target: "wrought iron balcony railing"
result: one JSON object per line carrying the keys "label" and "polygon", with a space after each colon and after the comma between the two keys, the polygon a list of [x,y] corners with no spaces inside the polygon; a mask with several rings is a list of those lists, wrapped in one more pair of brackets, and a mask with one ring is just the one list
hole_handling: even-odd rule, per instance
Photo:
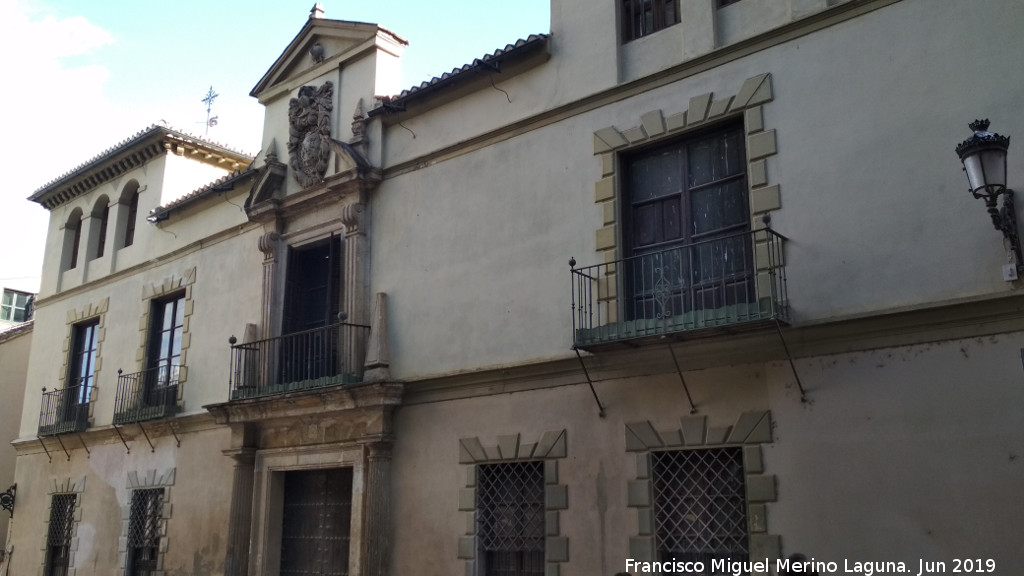
{"label": "wrought iron balcony railing", "polygon": [[43,393],[39,421],[38,436],[47,436],[82,431],[88,427],[91,398],[95,387],[83,384],[78,384],[67,387]]}
{"label": "wrought iron balcony railing", "polygon": [[362,381],[363,348],[371,327],[365,325],[339,323],[328,326],[247,343],[231,344],[230,399],[235,400]]}
{"label": "wrought iron balcony railing", "polygon": [[120,424],[162,418],[174,415],[178,410],[178,395],[179,379],[185,367],[173,365],[164,365],[137,373],[123,374],[119,369],[113,424]]}
{"label": "wrought iron balcony railing", "polygon": [[600,344],[714,328],[737,327],[749,323],[786,319],[788,310],[783,252],[784,237],[768,228],[703,241],[596,265],[578,268],[571,261],[573,334],[574,347],[584,348]]}

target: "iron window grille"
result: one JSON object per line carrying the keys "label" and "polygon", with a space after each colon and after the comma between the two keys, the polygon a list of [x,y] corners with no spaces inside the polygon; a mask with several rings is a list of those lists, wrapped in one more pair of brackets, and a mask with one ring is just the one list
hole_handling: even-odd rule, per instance
{"label": "iron window grille", "polygon": [[483,576],[544,576],[545,532],[544,470],[542,461],[481,464],[478,471],[477,504],[477,543],[484,561]]}
{"label": "iron window grille", "polygon": [[44,570],[44,576],[67,576],[69,572],[71,541],[73,533],[74,512],[76,505],[76,494],[56,494],[52,496],[49,527],[47,536],[46,556]]}
{"label": "iron window grille", "polygon": [[161,530],[160,522],[163,508],[164,488],[135,490],[132,494],[128,533],[128,548],[126,576],[153,576],[158,568],[158,564]]}
{"label": "iron window grille", "polygon": [[622,0],[622,41],[627,42],[653,33],[680,22],[679,0]]}
{"label": "iron window grille", "polygon": [[741,447],[652,452],[652,462],[657,550],[660,561],[702,561],[709,570],[713,559],[746,560],[749,552],[745,490],[745,480]]}

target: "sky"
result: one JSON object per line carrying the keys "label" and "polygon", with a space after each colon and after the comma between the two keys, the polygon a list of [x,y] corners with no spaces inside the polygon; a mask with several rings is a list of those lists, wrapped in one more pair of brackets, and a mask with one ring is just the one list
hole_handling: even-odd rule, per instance
{"label": "sky", "polygon": [[[0,83],[0,166],[4,175],[0,198],[0,286],[37,292],[49,214],[44,208],[26,199],[39,188],[150,125],[158,122],[253,155],[259,150],[264,109],[248,94],[303,26],[315,0],[221,0],[176,0],[172,2],[109,0],[88,3],[80,0],[0,0],[0,54],[4,54],[3,79]],[[518,0],[514,3],[461,0],[397,0],[370,2],[321,0],[326,18],[377,23],[409,41],[402,59],[404,88],[411,87],[532,34],[549,32],[549,0]],[[202,101],[211,87],[217,95],[210,114],[219,120],[206,133],[206,105]]]}

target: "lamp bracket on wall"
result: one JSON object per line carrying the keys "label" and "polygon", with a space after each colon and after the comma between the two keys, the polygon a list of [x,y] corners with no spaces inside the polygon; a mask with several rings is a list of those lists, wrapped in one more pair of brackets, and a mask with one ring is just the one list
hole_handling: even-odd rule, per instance
{"label": "lamp bracket on wall", "polygon": [[1002,232],[1009,251],[1013,253],[1016,272],[1024,272],[1024,256],[1022,252],[1017,223],[1014,196],[1014,191],[1010,189],[1005,189],[1000,195],[1003,199],[1002,206],[997,208],[995,197],[986,197],[986,205],[995,229]]}
{"label": "lamp bracket on wall", "polygon": [[13,512],[15,504],[16,488],[18,484],[13,484],[4,492],[0,493],[0,508],[8,511],[12,519],[13,517]]}

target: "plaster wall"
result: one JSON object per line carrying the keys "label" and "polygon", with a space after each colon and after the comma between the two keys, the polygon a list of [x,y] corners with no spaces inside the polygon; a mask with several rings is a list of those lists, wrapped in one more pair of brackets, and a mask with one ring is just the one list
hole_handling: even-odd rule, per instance
{"label": "plaster wall", "polygon": [[[982,204],[969,196],[953,147],[970,134],[963,124],[977,116],[992,116],[1001,134],[1021,133],[1024,125],[1013,111],[1024,94],[1011,75],[998,73],[1024,58],[1024,46],[1014,40],[1015,22],[1024,21],[1024,6],[1003,4],[979,11],[963,4],[904,1],[793,41],[498,142],[385,179],[373,197],[372,291],[389,293],[394,375],[406,379],[567,356],[571,342],[568,258],[575,257],[581,266],[602,262],[606,255],[596,251],[595,233],[608,218],[594,202],[595,184],[602,176],[601,158],[593,153],[593,133],[610,125],[622,130],[640,125],[640,116],[657,109],[667,116],[688,110],[690,98],[704,94],[733,95],[747,78],[770,72],[774,98],[762,107],[764,128],[773,132],[777,152],[765,163],[770,182],[780,185],[780,206],[772,214],[772,227],[789,238],[785,251],[789,301],[795,322],[820,322],[831,318],[1010,294],[1016,287],[1001,280],[1001,267],[1006,261],[999,233],[991,229]],[[985,91],[948,80],[973,62],[986,59],[997,63],[979,72]],[[991,37],[995,43],[955,45],[944,38],[953,21],[958,35]],[[484,109],[468,99],[461,124],[473,125]],[[1010,182],[1024,180],[1024,164],[1010,161]],[[438,347],[438,333],[458,344]],[[435,121],[433,112],[416,120]]]}
{"label": "plaster wall", "polygon": [[131,454],[115,437],[111,442],[90,446],[90,455],[72,446],[70,462],[61,451],[52,455],[52,463],[38,447],[25,449],[19,457],[17,480],[19,484],[18,513],[12,539],[15,548],[11,568],[11,574],[33,574],[41,571],[44,552],[41,548],[53,486],[70,478],[72,484],[81,480],[84,488],[77,496],[81,507],[81,515],[76,527],[72,568],[81,576],[118,574],[125,535],[124,526],[131,499],[132,473],[144,485],[149,474],[154,474],[155,484],[173,472],[172,483],[167,484],[163,514],[167,519],[162,570],[169,576],[210,576],[223,573],[230,502],[231,461],[220,453],[229,446],[229,433],[225,427],[198,430],[182,435],[180,449],[170,435],[154,438],[154,451],[141,439],[131,442]]}
{"label": "plaster wall", "polygon": [[231,162],[226,162],[222,166],[214,166],[187,158],[189,151],[182,154],[170,153],[165,155],[166,166],[164,179],[162,183],[160,196],[159,205],[166,205],[229,174],[233,171]]}
{"label": "plaster wall", "polygon": [[[717,10],[717,0],[688,0],[680,3],[681,16],[679,24],[624,44],[620,42],[618,3],[580,0],[551,0],[550,60],[518,75],[502,73],[489,75],[500,91],[483,84],[472,95],[456,98],[435,97],[437,108],[421,115],[413,106],[400,116],[401,124],[390,120],[386,130],[385,165],[396,165],[411,161],[436,149],[508,127],[542,113],[600,94],[604,91],[666,70],[674,66],[714,55],[719,49],[824,11],[849,0],[762,0],[738,3]],[[529,30],[522,33],[523,38],[542,31]],[[454,63],[453,68],[465,63]]]}
{"label": "plaster wall", "polygon": [[[16,335],[0,334],[0,399],[0,475],[0,492],[6,491],[15,481],[14,473],[15,469],[16,453],[10,443],[18,437],[18,425],[20,421],[22,400],[24,395],[29,353],[32,341],[32,331],[29,329]],[[0,509],[0,548],[6,549],[8,531],[9,515]]]}
{"label": "plaster wall", "polygon": [[[244,336],[246,323],[259,323],[261,253],[257,250],[258,228],[207,243],[203,248],[174,256],[131,274],[96,283],[88,290],[46,300],[36,311],[36,339],[32,350],[20,436],[34,437],[38,424],[42,386],[52,390],[60,384],[68,355],[67,344],[71,328],[69,314],[88,309],[102,310],[102,334],[97,363],[92,426],[107,426],[112,421],[117,385],[117,369],[129,374],[143,370],[144,347],[148,333],[147,315],[153,297],[185,290],[192,304],[186,323],[187,342],[183,342],[187,378],[182,389],[183,413],[202,412],[202,405],[226,400],[228,383],[228,340],[231,335]],[[217,219],[215,209],[208,219],[201,219],[208,223]]]}
{"label": "plaster wall", "polygon": [[[232,190],[218,195],[222,202],[206,201],[203,218],[182,219],[180,210],[169,220],[154,226],[145,219],[151,210],[168,202],[162,195],[180,197],[227,175],[228,171],[212,167],[167,153],[51,211],[44,256],[40,300],[60,291],[66,291],[152,261],[154,255],[168,253],[188,246],[196,241],[231,227],[244,225],[247,220],[243,208],[247,185],[237,185]],[[64,231],[69,215],[76,209],[83,211],[82,230],[77,266],[73,269],[60,271],[62,258],[66,249]],[[127,218],[128,204],[120,204],[119,200],[126,187],[138,182],[139,198],[133,245],[123,246],[123,232],[116,224],[121,216]],[[104,256],[95,258],[95,241],[101,220],[90,215],[104,197],[110,207]]]}
{"label": "plaster wall", "polygon": [[[81,283],[88,267],[96,271],[102,270],[104,263],[90,264],[84,249],[80,251],[78,266],[73,270],[61,271],[61,265],[64,248],[64,230],[70,215],[77,208],[83,212],[83,226],[86,222],[84,216],[90,213],[98,198],[105,195],[113,202],[117,201],[126,186],[133,181],[140,183],[138,213],[139,221],[145,223],[145,215],[159,204],[159,184],[164,176],[165,160],[162,156],[125,173],[120,177],[103,184],[50,212],[48,230],[45,246],[41,285],[39,297],[44,298],[60,290],[71,288]],[[135,245],[116,250],[114,243],[110,244],[107,257],[102,259],[110,269],[110,259],[115,259],[128,266],[142,258],[138,246],[145,241],[144,226],[137,222],[136,237],[139,241]],[[112,227],[108,232],[108,238],[115,241]],[[82,247],[88,237],[83,228]],[[124,253],[114,255],[115,251]],[[156,192],[147,193],[151,189]]]}
{"label": "plaster wall", "polygon": [[[740,412],[771,410],[773,442],[761,445],[764,474],[773,477],[776,497],[766,504],[767,533],[781,536],[782,556],[797,552],[825,561],[905,560],[916,571],[918,558],[949,561],[958,557],[994,558],[999,566],[1019,566],[1024,560],[1015,536],[1024,526],[1012,505],[1024,474],[1019,450],[1024,422],[1016,407],[1021,402],[1019,349],[1024,343],[1024,332],[994,337],[802,359],[797,367],[811,402],[801,403],[787,363],[754,364],[684,372],[686,384],[708,426],[731,426]],[[569,560],[562,573],[609,574],[624,570],[631,537],[638,536],[637,511],[627,505],[628,483],[636,478],[636,452],[626,452],[625,424],[648,421],[658,432],[679,428],[680,419],[691,415],[677,374],[653,374],[596,382],[596,391],[607,411],[602,419],[586,383],[506,394],[495,388],[489,396],[403,406],[397,414],[392,497],[396,533],[391,574],[461,573],[457,542],[466,532],[465,518],[456,513],[469,466],[459,464],[459,439],[477,437],[485,446],[498,444],[498,436],[520,434],[520,443],[535,442],[545,431],[566,429],[568,455],[558,461],[558,483],[567,485],[569,506],[559,513],[560,534],[569,540]]]}

